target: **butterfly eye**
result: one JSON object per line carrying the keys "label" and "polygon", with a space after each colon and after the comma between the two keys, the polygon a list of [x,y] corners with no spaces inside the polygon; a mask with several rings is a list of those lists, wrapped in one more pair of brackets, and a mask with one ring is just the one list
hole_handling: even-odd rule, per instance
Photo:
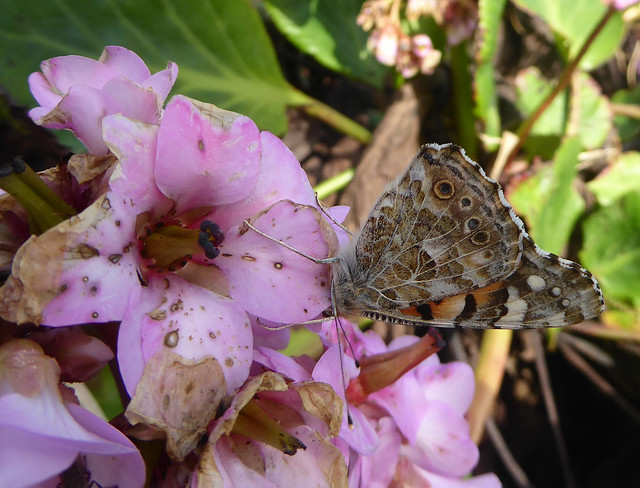
{"label": "butterfly eye", "polygon": [[434,185],[434,191],[437,197],[441,199],[449,199],[453,196],[454,192],[454,186],[452,182],[448,180],[441,180]]}

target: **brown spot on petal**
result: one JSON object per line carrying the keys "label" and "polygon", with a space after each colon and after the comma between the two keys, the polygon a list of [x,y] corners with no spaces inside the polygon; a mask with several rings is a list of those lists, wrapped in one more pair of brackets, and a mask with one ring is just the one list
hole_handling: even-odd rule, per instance
{"label": "brown spot on petal", "polygon": [[170,307],[171,312],[175,312],[179,310],[182,310],[184,306],[183,301],[180,299],[177,300],[177,301],[173,303]]}
{"label": "brown spot on petal", "polygon": [[92,318],[95,319],[97,319],[99,316],[98,312],[93,312],[92,314]]}
{"label": "brown spot on petal", "polygon": [[200,140],[198,142],[198,148],[200,151],[204,151],[205,147],[204,141]]}
{"label": "brown spot on petal", "polygon": [[274,267],[279,270],[283,269],[283,264],[279,262],[275,262],[277,263],[274,263]]}
{"label": "brown spot on petal", "polygon": [[234,363],[233,359],[229,357],[228,356],[225,360],[225,366],[229,368],[233,367]]}
{"label": "brown spot on petal", "polygon": [[253,257],[248,255],[244,255],[243,257],[242,255],[242,259],[253,262],[256,261],[256,258]]}
{"label": "brown spot on petal", "polygon": [[108,258],[113,264],[117,264],[122,257],[122,254],[113,254],[108,257]]}
{"label": "brown spot on petal", "polygon": [[164,346],[169,347],[173,348],[177,346],[179,341],[179,335],[177,329],[166,334],[164,340]]}
{"label": "brown spot on petal", "polygon": [[85,243],[81,243],[74,248],[69,250],[72,254],[76,254],[78,259],[88,259],[96,257],[100,255],[99,251],[95,248]]}
{"label": "brown spot on petal", "polygon": [[89,280],[88,276],[84,276],[82,279],[82,281],[86,283],[86,282],[90,281]]}
{"label": "brown spot on petal", "polygon": [[107,210],[111,209],[111,206],[110,201],[106,196],[101,203],[101,207],[103,210]]}
{"label": "brown spot on petal", "polygon": [[214,340],[215,340],[217,336],[212,332],[209,332],[209,337]]}
{"label": "brown spot on petal", "polygon": [[156,309],[146,314],[153,320],[158,320],[158,321],[166,319],[167,315],[166,311],[161,309]]}

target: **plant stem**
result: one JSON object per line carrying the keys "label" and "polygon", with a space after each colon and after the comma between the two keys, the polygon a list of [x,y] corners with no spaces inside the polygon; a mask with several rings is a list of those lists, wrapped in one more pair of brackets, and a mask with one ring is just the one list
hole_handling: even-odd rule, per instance
{"label": "plant stem", "polygon": [[40,234],[69,218],[77,213],[74,208],[69,205],[48,186],[21,158],[17,157],[11,162],[4,165],[0,170],[0,188],[15,198],[27,211],[32,234]]}
{"label": "plant stem", "polygon": [[333,177],[323,181],[316,185],[314,189],[316,192],[320,200],[340,191],[346,187],[353,179],[355,172],[355,168],[350,168]]}
{"label": "plant stem", "polygon": [[294,105],[300,108],[310,115],[323,121],[343,133],[350,136],[364,144],[368,144],[372,137],[371,132],[359,124],[327,105],[303,93],[298,91]]}
{"label": "plant stem", "polygon": [[463,42],[451,48],[451,60],[454,110],[456,117],[456,123],[459,140],[460,145],[464,147],[467,154],[473,159],[477,159],[477,140],[473,114],[472,79],[469,69],[470,61],[467,51],[467,42]]}
{"label": "plant stem", "polygon": [[534,124],[549,106],[558,94],[564,90],[571,80],[573,73],[590,47],[612,16],[617,11],[612,5],[591,33],[578,53],[565,69],[557,85],[541,103],[531,116],[523,122],[516,133],[519,138],[519,142],[510,153],[508,161],[512,160],[518,152],[527,138],[532,129]]}

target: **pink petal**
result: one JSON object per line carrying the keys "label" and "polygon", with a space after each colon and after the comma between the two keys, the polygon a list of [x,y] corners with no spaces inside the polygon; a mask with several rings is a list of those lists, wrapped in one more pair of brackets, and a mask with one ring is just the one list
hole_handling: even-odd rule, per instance
{"label": "pink petal", "polygon": [[149,88],[144,88],[125,78],[114,78],[105,84],[102,91],[109,103],[106,107],[106,113],[112,114],[119,113],[130,118],[151,124],[155,124],[159,123],[163,100],[159,99],[156,93]]}
{"label": "pink petal", "polygon": [[262,151],[260,173],[251,194],[244,199],[235,203],[220,206],[215,208],[210,218],[224,229],[228,229],[234,224],[238,224],[278,201],[287,199],[300,204],[315,206],[316,202],[313,190],[304,171],[293,154],[280,139],[268,132],[264,131],[260,133]]}
{"label": "pink petal", "polygon": [[301,382],[311,380],[311,376],[307,370],[294,359],[275,350],[261,347],[254,350],[253,360],[258,363],[263,365],[268,369],[272,371],[277,372],[289,378],[295,382]]}
{"label": "pink petal", "polygon": [[213,206],[236,202],[250,194],[257,180],[260,169],[260,141],[258,129],[249,118],[182,96],[176,96],[171,99],[163,115],[158,137],[157,162],[155,172],[157,184],[164,194],[176,202],[178,213],[202,206]]}
{"label": "pink petal", "polygon": [[[131,290],[140,287],[137,271],[140,259],[134,230],[136,211],[130,207],[131,202],[112,193],[108,193],[85,210],[76,218],[63,222],[38,238],[45,239],[50,236],[53,244],[60,245],[55,238],[58,233],[67,240],[59,250],[64,258],[63,267],[55,285],[56,296],[44,307],[42,314],[42,324],[56,326],[96,322],[100,323],[122,319]],[[55,267],[49,270],[55,281]]]}
{"label": "pink petal", "polygon": [[281,324],[271,322],[263,319],[258,323],[255,316],[250,315],[250,319],[252,326],[254,341],[254,348],[261,347],[265,347],[276,350],[280,350],[286,348],[289,343],[291,329],[287,328],[278,330],[268,328],[269,326],[276,327],[283,325]]}
{"label": "pink petal", "polygon": [[[58,397],[45,389],[42,395],[30,398],[17,394],[0,395],[0,436],[4,440],[0,444],[0,486],[24,486],[48,479],[67,468],[80,452],[102,454],[110,457],[131,454],[138,459],[138,480],[145,472],[139,470],[142,461],[135,447],[115,429],[103,420],[90,414],[80,407],[61,403]],[[76,417],[83,418],[79,424]],[[17,482],[10,483],[16,476]]]}
{"label": "pink petal", "polygon": [[[378,436],[366,417],[358,408],[350,407],[348,413],[344,393],[345,385],[352,378],[357,376],[358,372],[353,359],[345,355],[340,355],[338,346],[333,346],[326,351],[318,361],[312,375],[313,380],[329,384],[343,401],[343,420],[339,436],[355,450],[363,455],[368,456],[373,454],[379,442]],[[353,425],[349,426],[347,419],[347,412],[351,417]],[[344,371],[345,377],[341,377],[341,371]]]}
{"label": "pink petal", "polygon": [[413,374],[410,371],[393,384],[381,390],[370,395],[369,399],[384,408],[395,421],[399,430],[406,438],[410,444],[414,444],[418,433],[418,429],[423,410],[426,406],[427,402],[422,391],[424,385],[418,382]]}
{"label": "pink petal", "polygon": [[[347,468],[341,452],[327,440],[320,438],[317,433],[305,425],[287,430],[306,445],[307,449],[298,451],[295,455],[296,463],[290,462],[291,457],[277,449],[264,445],[262,449],[266,468],[265,476],[267,480],[273,481],[275,486],[308,487],[326,487],[343,486],[346,481]],[[240,483],[233,486],[244,486]]]}
{"label": "pink petal", "polygon": [[140,356],[146,361],[159,351],[165,349],[195,361],[211,355],[221,364],[229,393],[239,387],[247,378],[252,358],[252,332],[248,318],[241,308],[231,300],[192,284],[174,275],[150,275],[148,287],[140,288],[132,294],[126,315],[123,319],[118,340],[118,358],[123,378],[128,391],[132,394],[142,374]]}
{"label": "pink petal", "polygon": [[42,72],[34,72],[29,76],[28,81],[31,93],[41,106],[35,108],[30,111],[29,115],[33,120],[37,120],[48,113],[51,109],[57,105],[65,93],[59,91],[54,87],[49,82]]}
{"label": "pink petal", "polygon": [[138,450],[128,438],[108,423],[86,410],[76,405],[66,404],[68,411],[78,423],[88,431],[100,437],[111,444],[112,452],[93,453],[87,450],[87,464],[93,478],[103,486],[117,486],[121,488],[138,488],[144,484],[145,478],[145,464]]}
{"label": "pink petal", "polygon": [[380,441],[378,446],[372,456],[362,456],[361,472],[362,472],[360,486],[373,487],[389,487],[394,476],[399,456],[399,450],[402,438],[392,419],[388,417],[384,417],[378,420],[377,430]]}
{"label": "pink petal", "polygon": [[479,457],[478,449],[469,436],[469,425],[462,415],[446,404],[441,402],[433,401],[426,404],[416,440],[414,453],[415,457],[414,462],[423,468],[436,473],[451,476],[463,476],[469,473],[476,465]]}
{"label": "pink petal", "polygon": [[473,398],[475,387],[475,378],[472,368],[467,364],[460,362],[455,362],[444,364],[438,364],[434,361],[425,361],[416,370],[416,376],[418,380],[423,386],[423,392],[428,401],[435,400],[444,402],[454,408],[461,416],[467,411]]}
{"label": "pink petal", "polygon": [[110,149],[118,158],[119,162],[110,179],[109,185],[115,193],[128,198],[135,203],[137,213],[152,211],[157,215],[168,209],[171,203],[160,191],[154,181],[154,171],[158,126],[145,124],[119,115],[112,115],[104,118],[102,123],[104,140]]}
{"label": "pink petal", "polygon": [[134,52],[121,46],[106,46],[98,61],[110,69],[113,73],[117,73],[138,84],[142,83],[152,75],[143,60]]}
{"label": "pink petal", "polygon": [[178,65],[172,62],[168,62],[167,68],[154,74],[142,83],[141,86],[145,88],[150,88],[156,93],[161,105],[168,95],[176,81],[178,74]]}
{"label": "pink petal", "polygon": [[[45,127],[55,129],[70,129],[93,155],[103,155],[107,153],[107,149],[102,139],[101,119],[106,114],[109,102],[101,90],[87,86],[75,86],[70,88],[68,92],[55,108],[33,121]],[[32,117],[39,114],[39,111],[32,111]]]}
{"label": "pink petal", "polygon": [[42,62],[40,67],[43,74],[55,91],[61,94],[67,93],[71,87],[82,85],[99,89],[110,79],[118,75],[118,72],[98,61],[90,58],[76,55],[56,57]]}
{"label": "pink petal", "polygon": [[[312,319],[329,306],[330,283],[328,267],[311,261],[249,229],[241,233],[235,229],[227,232],[224,243],[220,247],[221,254],[215,262],[229,280],[231,297],[251,314],[276,322],[285,323],[297,323]],[[252,220],[254,226],[274,238],[280,240],[305,253],[320,258],[325,258],[336,245],[335,237],[318,211],[311,207],[296,205],[288,201],[280,201]]]}
{"label": "pink petal", "polygon": [[[279,484],[267,480],[265,474],[250,468],[239,458],[233,442],[229,438],[225,436],[218,441],[215,446],[214,453],[213,466],[217,469],[216,478],[222,488],[230,488],[243,486],[248,487],[253,486],[265,488],[278,488]],[[207,483],[198,482],[198,469],[193,474],[193,480],[190,486],[195,488],[205,485]],[[255,451],[259,451],[258,447],[251,445]],[[246,447],[243,451],[248,451]]]}
{"label": "pink petal", "polygon": [[[0,439],[0,486],[27,486],[47,479],[59,473],[71,464],[78,454],[77,446],[60,443],[60,437],[65,437],[68,430],[80,436],[85,432],[75,428],[76,424],[61,403],[50,395],[46,399],[41,395],[35,398],[28,398],[16,393],[0,396]],[[38,460],[36,470],[33,463],[34,458]]]}
{"label": "pink petal", "polygon": [[418,488],[502,488],[502,484],[498,478],[492,473],[462,479],[443,476],[425,470],[414,464],[402,459],[400,463],[396,477],[401,480],[406,486],[410,486]]}
{"label": "pink petal", "polygon": [[[331,217],[335,222],[343,223],[351,209],[347,206],[343,205],[338,205],[324,210],[331,216]],[[338,226],[329,219],[327,219],[336,233],[339,243],[340,247],[346,246],[350,240],[350,235],[343,230],[342,228]]]}

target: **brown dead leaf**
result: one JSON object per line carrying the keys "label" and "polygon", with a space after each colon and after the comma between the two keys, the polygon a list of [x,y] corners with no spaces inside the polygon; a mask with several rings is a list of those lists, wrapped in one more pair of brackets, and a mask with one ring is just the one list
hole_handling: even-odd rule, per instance
{"label": "brown dead leaf", "polygon": [[210,422],[214,419],[220,403],[226,394],[226,384],[221,366],[214,358],[208,357],[198,361],[191,361],[169,351],[160,351],[147,362],[142,379],[138,385],[134,396],[125,413],[128,420],[133,424],[142,422],[163,430],[167,436],[167,452],[174,460],[181,460],[196,447],[197,443],[205,433]]}

